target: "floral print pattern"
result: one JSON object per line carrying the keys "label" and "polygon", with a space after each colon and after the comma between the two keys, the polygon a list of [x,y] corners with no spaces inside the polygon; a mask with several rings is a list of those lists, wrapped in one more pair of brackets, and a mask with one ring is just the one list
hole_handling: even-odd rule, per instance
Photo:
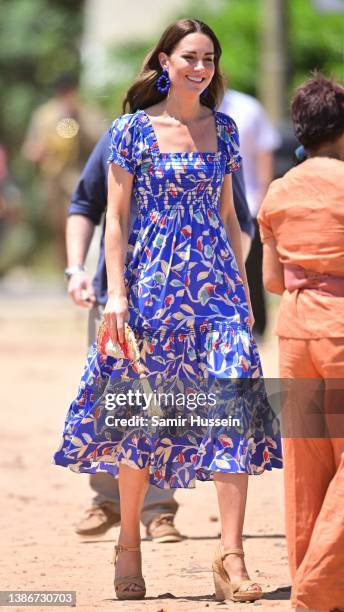
{"label": "floral print pattern", "polygon": [[[240,163],[238,135],[234,121],[222,113],[214,113],[218,139],[218,151],[205,153],[160,153],[153,126],[147,114],[142,110],[121,117],[113,123],[109,161],[122,167],[134,175],[133,189],[139,212],[130,236],[125,276],[129,305],[129,323],[135,332],[145,370],[152,389],[184,393],[202,389],[216,394],[216,405],[197,406],[197,415],[201,421],[190,425],[190,408],[165,405],[162,416],[173,424],[163,423],[153,427],[151,422],[110,428],[104,423],[108,413],[106,397],[141,385],[129,361],[98,355],[94,344],[89,354],[77,395],[68,412],[61,447],[54,455],[54,462],[79,472],[105,471],[117,476],[120,461],[137,468],[149,466],[151,483],[161,487],[194,487],[196,480],[209,480],[216,471],[256,474],[282,465],[279,423],[267,400],[258,351],[248,325],[248,310],[245,293],[233,252],[219,213],[219,202],[224,175],[236,170]],[[142,406],[116,406],[115,415],[118,419],[142,415]],[[225,426],[222,421],[236,416],[241,425]]]}

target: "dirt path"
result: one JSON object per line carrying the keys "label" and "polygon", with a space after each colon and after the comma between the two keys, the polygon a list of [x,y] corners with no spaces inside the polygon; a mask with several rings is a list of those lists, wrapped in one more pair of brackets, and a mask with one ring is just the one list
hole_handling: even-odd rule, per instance
{"label": "dirt path", "polygon": [[[0,305],[2,400],[2,450],[3,493],[1,518],[2,530],[1,590],[75,590],[77,594],[77,609],[87,612],[95,609],[163,612],[227,609],[234,605],[214,602],[211,568],[211,561],[219,531],[213,483],[199,483],[194,491],[177,491],[177,499],[181,505],[175,522],[188,539],[178,544],[155,544],[143,538],[144,573],[148,587],[147,600],[137,603],[115,601],[112,583],[113,569],[111,563],[113,542],[118,534],[115,528],[99,539],[79,539],[72,528],[91,499],[86,477],[51,465],[51,455],[58,445],[64,417],[69,403],[75,393],[84,361],[86,313],[75,308],[63,297],[21,298],[14,299],[5,296]],[[283,523],[282,472],[277,470],[271,474],[251,478],[245,528],[245,547],[251,576],[260,580],[267,593],[263,600],[253,605],[264,611],[274,607],[277,611],[289,609],[289,581]],[[276,344],[272,339],[261,351],[266,376],[277,376]],[[249,609],[247,605],[235,604],[236,611]],[[12,606],[9,610],[23,610]]]}

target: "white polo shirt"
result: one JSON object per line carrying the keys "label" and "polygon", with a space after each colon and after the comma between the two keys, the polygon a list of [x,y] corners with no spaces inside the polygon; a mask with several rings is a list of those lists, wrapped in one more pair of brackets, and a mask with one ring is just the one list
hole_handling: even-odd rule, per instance
{"label": "white polo shirt", "polygon": [[219,111],[231,116],[237,124],[239,132],[240,144],[240,152],[243,159],[243,170],[245,181],[247,200],[252,217],[256,217],[259,209],[260,203],[258,200],[259,192],[259,185],[257,171],[257,154],[261,151],[274,151],[281,145],[281,138],[279,133],[274,127],[269,119],[260,102],[252,96],[234,90],[230,90],[225,93],[223,101],[219,109]]}

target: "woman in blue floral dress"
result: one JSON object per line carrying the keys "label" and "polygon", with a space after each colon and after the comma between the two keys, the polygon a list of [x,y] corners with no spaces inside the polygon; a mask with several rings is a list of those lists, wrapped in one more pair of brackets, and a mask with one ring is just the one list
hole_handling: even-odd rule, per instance
{"label": "woman in blue floral dress", "polygon": [[[222,527],[221,545],[216,552],[213,568],[217,600],[252,601],[263,596],[260,586],[248,579],[242,551],[242,533],[248,476],[281,467],[281,449],[277,421],[267,401],[257,348],[251,333],[253,320],[241,248],[240,230],[233,206],[231,175],[241,164],[237,127],[232,119],[214,110],[221,100],[223,84],[219,69],[220,45],[211,29],[197,20],[181,20],[166,30],[159,42],[146,59],[140,74],[128,92],[124,105],[131,111],[113,122],[109,163],[109,190],[105,245],[108,281],[108,299],[104,318],[113,342],[123,342],[126,320],[135,333],[147,379],[154,391],[171,391],[185,400],[160,407],[154,418],[128,422],[131,417],[145,414],[142,404],[133,405],[128,398],[140,381],[129,359],[104,356],[94,345],[90,351],[78,393],[67,415],[62,443],[53,461],[78,472],[105,471],[119,477],[122,523],[116,554],[116,594],[119,599],[140,599],[146,595],[141,570],[139,519],[148,482],[159,487],[193,487],[196,480],[213,480],[217,489]],[[129,210],[132,192],[138,203],[139,214],[128,240]],[[128,401],[110,406],[109,400],[117,397],[122,390]],[[115,426],[108,427],[109,405]]]}

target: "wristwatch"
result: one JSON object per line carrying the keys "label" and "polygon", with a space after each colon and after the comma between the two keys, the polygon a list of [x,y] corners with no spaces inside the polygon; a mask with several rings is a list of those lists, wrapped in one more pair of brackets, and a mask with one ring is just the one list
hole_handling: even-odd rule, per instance
{"label": "wristwatch", "polygon": [[80,264],[81,265],[75,265],[65,268],[64,273],[66,280],[68,280],[72,277],[71,276],[78,272],[82,272],[86,271],[86,270],[85,266]]}

